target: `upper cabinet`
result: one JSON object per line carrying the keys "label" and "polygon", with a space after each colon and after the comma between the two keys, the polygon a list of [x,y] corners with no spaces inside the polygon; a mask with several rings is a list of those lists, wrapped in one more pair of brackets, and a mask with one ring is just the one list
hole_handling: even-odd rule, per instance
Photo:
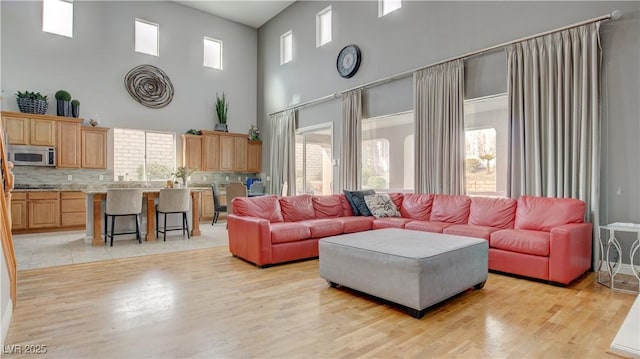
{"label": "upper cabinet", "polygon": [[261,141],[248,141],[246,134],[242,134],[212,131],[203,130],[201,135],[182,135],[183,165],[189,168],[197,168],[202,171],[241,172],[255,173],[260,172]]}
{"label": "upper cabinet", "polygon": [[79,121],[65,121],[61,120],[57,122],[57,168],[81,168],[81,141],[80,130],[81,126]]}
{"label": "upper cabinet", "polygon": [[107,169],[107,140],[108,128],[83,126],[81,129],[81,164],[82,168],[101,169]]}
{"label": "upper cabinet", "polygon": [[55,146],[56,142],[56,121],[49,116],[32,114],[14,113],[3,112],[2,115],[4,124],[8,139],[8,143],[12,145],[32,145]]}

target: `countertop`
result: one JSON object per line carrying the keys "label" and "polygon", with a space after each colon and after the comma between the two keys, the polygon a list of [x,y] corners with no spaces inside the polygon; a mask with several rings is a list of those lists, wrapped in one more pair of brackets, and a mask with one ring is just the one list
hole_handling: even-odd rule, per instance
{"label": "countertop", "polygon": [[[136,188],[141,189],[145,192],[159,191],[167,183],[163,181],[155,181],[147,184],[143,182],[112,182],[85,184],[77,184],[79,183],[69,184],[15,184],[13,192],[42,192],[55,191],[59,192],[72,191],[90,193],[106,193],[106,189],[117,188]],[[199,191],[211,190],[211,185],[207,183],[199,183],[190,183],[188,188]],[[226,184],[219,184],[218,187],[221,193],[224,193],[226,189]]]}

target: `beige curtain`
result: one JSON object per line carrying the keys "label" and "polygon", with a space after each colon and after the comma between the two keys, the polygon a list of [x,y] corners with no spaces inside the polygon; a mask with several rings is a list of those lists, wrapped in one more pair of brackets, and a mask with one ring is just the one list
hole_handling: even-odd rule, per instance
{"label": "beige curtain", "polygon": [[415,192],[420,193],[460,194],[465,192],[464,169],[464,128],[463,111],[464,89],[464,65],[463,60],[456,60],[414,72],[413,78],[414,92],[415,139]]}
{"label": "beige curtain", "polygon": [[[594,23],[514,44],[507,48],[509,112],[511,129],[509,167],[509,195],[514,198],[524,194],[554,197],[568,197],[581,199],[587,203],[587,221],[591,221],[597,231],[599,220],[600,127],[600,73],[601,51],[599,37],[599,23]],[[598,246],[594,244],[594,258],[598,258]]]}
{"label": "beige curtain", "polygon": [[271,128],[271,143],[270,152],[271,174],[271,181],[269,184],[269,193],[280,195],[284,184],[287,183],[287,195],[295,194],[295,134],[296,110],[288,110],[270,116]]}
{"label": "beige curtain", "polygon": [[342,189],[349,190],[356,190],[360,188],[360,176],[359,171],[361,167],[361,135],[362,107],[361,90],[357,89],[343,94],[342,105],[343,131],[343,141],[341,161],[340,165],[341,169],[341,177]]}

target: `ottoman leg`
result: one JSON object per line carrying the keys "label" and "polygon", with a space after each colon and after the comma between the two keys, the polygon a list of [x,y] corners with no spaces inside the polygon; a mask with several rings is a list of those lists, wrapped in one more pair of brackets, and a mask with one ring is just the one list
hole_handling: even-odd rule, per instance
{"label": "ottoman leg", "polygon": [[427,309],[417,310],[412,308],[408,308],[407,306],[408,314],[411,315],[413,318],[420,319],[425,315]]}
{"label": "ottoman leg", "polygon": [[328,285],[332,288],[336,288],[338,285],[337,283],[327,280]]}
{"label": "ottoman leg", "polygon": [[474,289],[478,290],[483,288],[486,282],[486,280],[480,283],[475,285],[474,288]]}

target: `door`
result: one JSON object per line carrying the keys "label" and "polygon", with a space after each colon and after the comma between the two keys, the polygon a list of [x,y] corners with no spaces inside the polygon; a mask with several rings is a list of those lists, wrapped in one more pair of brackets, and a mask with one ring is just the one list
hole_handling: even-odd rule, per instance
{"label": "door", "polygon": [[333,193],[333,175],[332,154],[333,132],[332,124],[325,124],[323,125],[299,129],[296,135],[296,152],[295,156],[296,162],[296,194],[328,195]]}
{"label": "door", "polygon": [[51,120],[35,119],[31,119],[30,132],[30,145],[55,146],[56,144],[56,121]]}
{"label": "door", "polygon": [[212,135],[207,134],[202,136],[202,171],[218,171],[220,168],[220,136],[216,134]]}
{"label": "door", "polygon": [[59,121],[57,128],[57,168],[80,168],[81,162],[81,144],[80,123],[76,122],[71,122]]}

